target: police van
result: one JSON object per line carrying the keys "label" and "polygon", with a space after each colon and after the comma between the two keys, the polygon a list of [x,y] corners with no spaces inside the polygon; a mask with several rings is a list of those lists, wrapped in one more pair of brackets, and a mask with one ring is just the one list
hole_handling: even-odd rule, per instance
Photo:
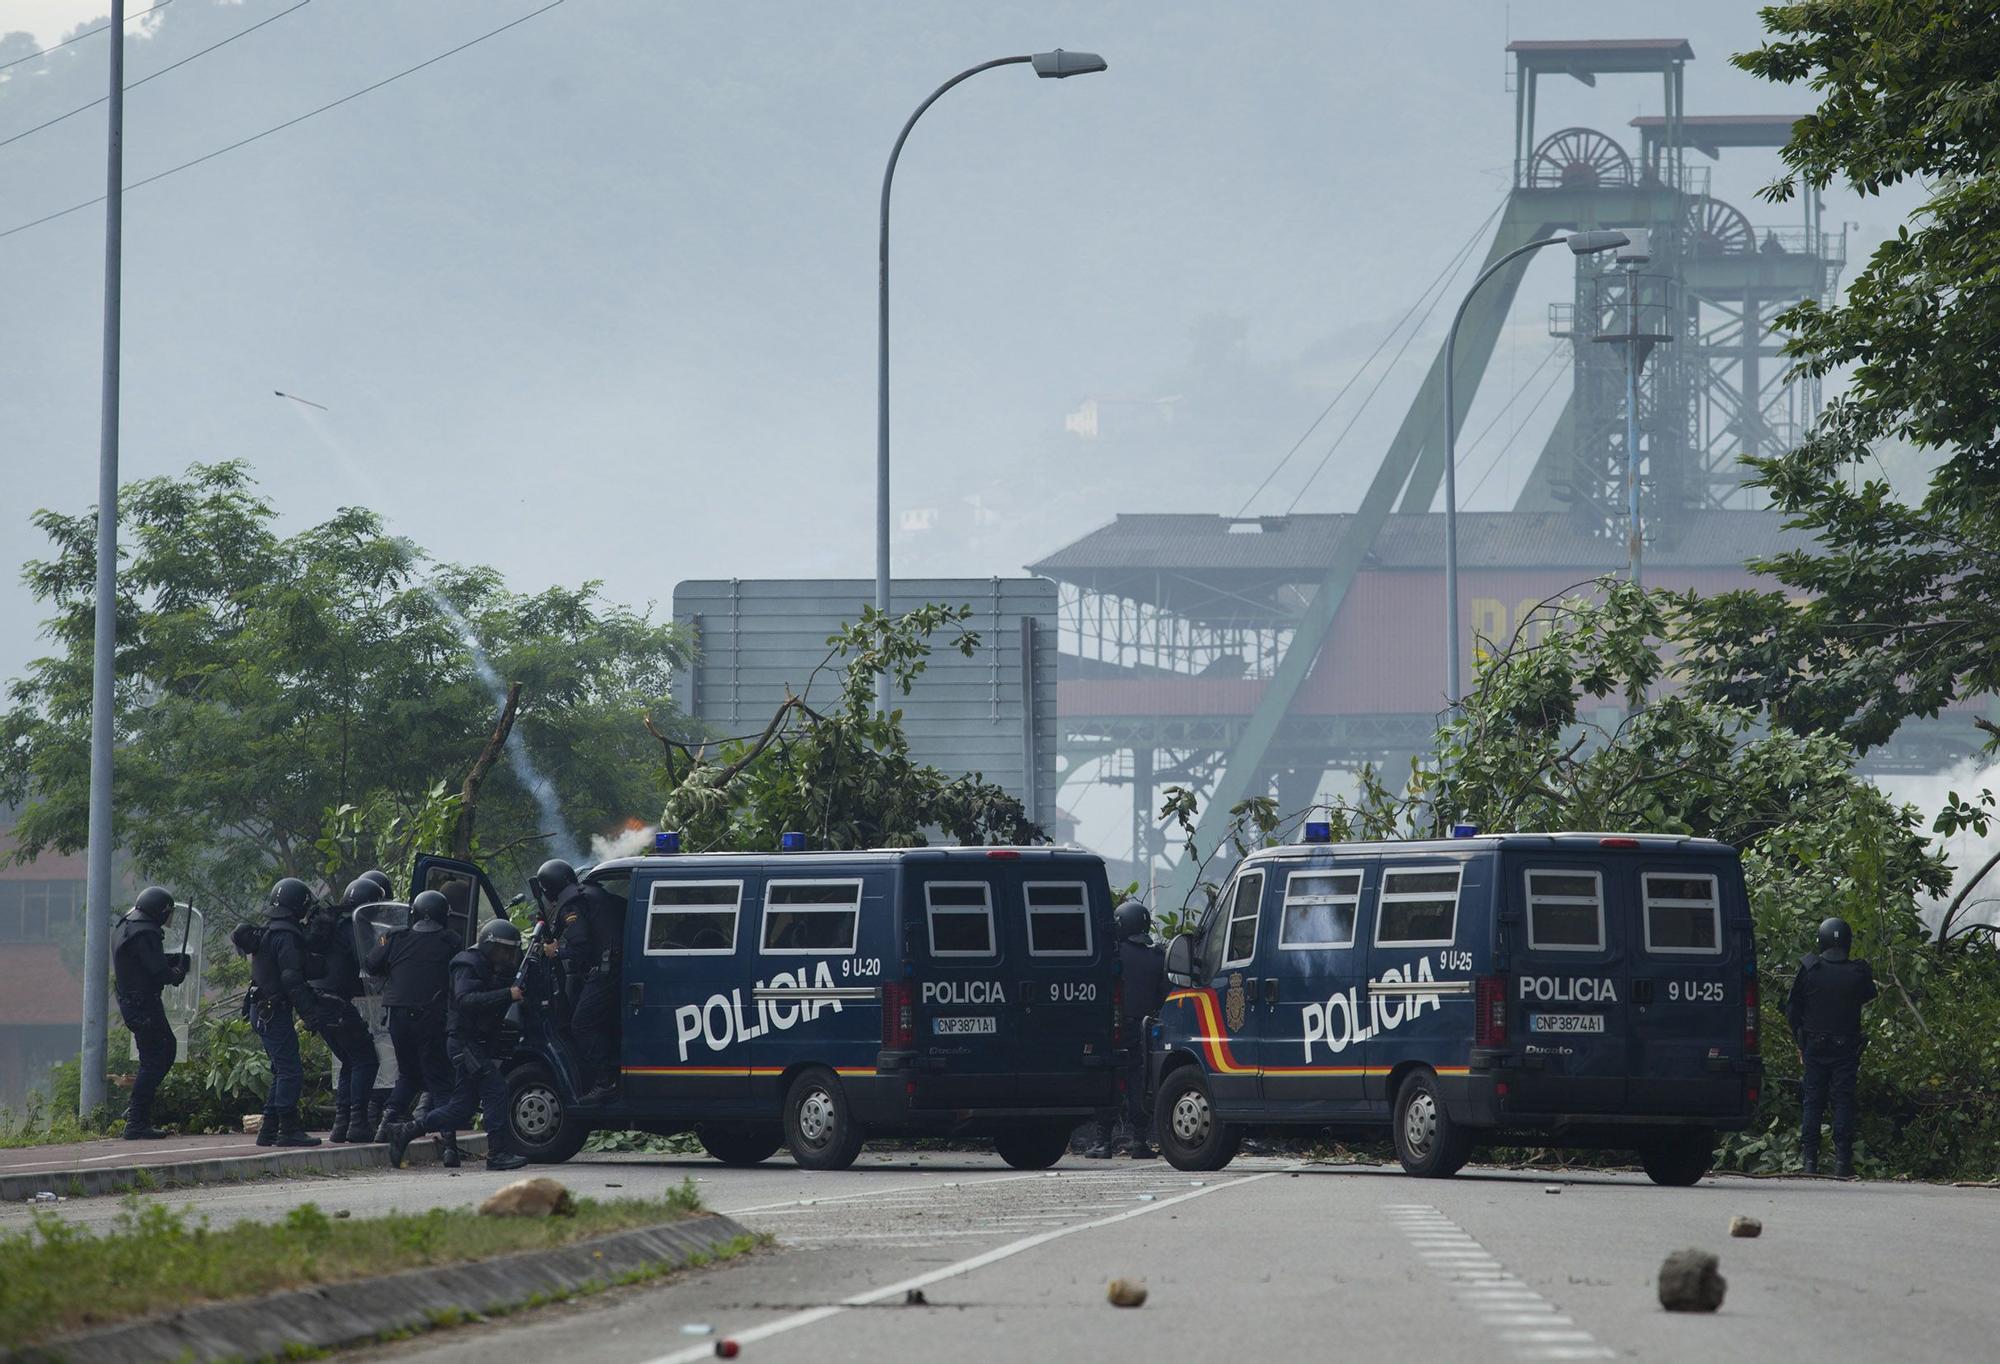
{"label": "police van", "polygon": [[[519,1041],[509,1064],[510,1116],[517,1150],[543,1163],[569,1159],[594,1129],[694,1133],[710,1154],[731,1165],[757,1164],[786,1145],[799,1165],[822,1170],[850,1166],[869,1135],[988,1135],[1009,1165],[1037,1170],[1058,1162],[1077,1123],[1116,1100],[1120,1005],[1112,902],[1102,859],[1073,849],[979,847],[810,853],[796,834],[785,838],[797,851],[773,854],[678,854],[668,833],[657,855],[604,861],[583,876],[627,903],[620,974],[620,1095],[613,1104],[581,1109],[575,1097],[587,1088],[566,1030],[555,965],[532,950],[524,967]],[[431,858],[421,873],[436,874],[449,860]]]}
{"label": "police van", "polygon": [[1228,1163],[1247,1129],[1311,1127],[1376,1138],[1387,1128],[1404,1169],[1415,1176],[1450,1176],[1478,1144],[1517,1143],[1636,1149],[1649,1176],[1662,1185],[1691,1185],[1710,1168],[1716,1131],[1746,1127],[1761,1085],[1755,945],[1738,854],[1720,842],[1683,837],[1584,833],[1482,835],[1462,825],[1448,840],[1331,844],[1326,824],[1311,825],[1306,843],[1247,855],[1197,928],[1168,945],[1169,995],[1150,1034],[1149,1069],[1161,1149],[1177,1168],[1210,1171]]}

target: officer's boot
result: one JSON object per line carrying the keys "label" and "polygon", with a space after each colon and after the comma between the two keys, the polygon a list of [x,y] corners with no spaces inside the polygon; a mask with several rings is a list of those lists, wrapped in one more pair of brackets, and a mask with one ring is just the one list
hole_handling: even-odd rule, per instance
{"label": "officer's boot", "polygon": [[1802,1173],[1811,1176],[1819,1175],[1819,1144],[1815,1141],[1802,1146]]}
{"label": "officer's boot", "polygon": [[489,1171],[498,1172],[510,1171],[524,1167],[529,1163],[527,1157],[518,1152],[507,1149],[495,1138],[489,1135],[488,1153],[486,1159],[486,1164]]}
{"label": "officer's boot", "polygon": [[352,1120],[352,1106],[348,1104],[337,1104],[332,1126],[328,1134],[327,1141],[336,1144],[344,1144],[353,1139],[350,1135]]}
{"label": "officer's boot", "polygon": [[1083,1153],[1087,1159],[1108,1159],[1114,1155],[1115,1124],[1100,1121],[1097,1125],[1094,1141]]}
{"label": "officer's boot", "polygon": [[456,1133],[451,1130],[439,1135],[438,1142],[440,1150],[440,1164],[446,1168],[457,1169],[462,1166],[462,1154],[458,1145]]}
{"label": "officer's boot", "polygon": [[145,1140],[156,1140],[165,1138],[169,1134],[151,1125],[150,1119],[150,1103],[142,1105],[135,1101],[128,1106],[123,1136],[126,1141]]}
{"label": "officer's boot", "polygon": [[280,1129],[271,1144],[282,1147],[316,1147],[322,1144],[319,1138],[309,1135],[302,1126],[298,1108],[295,1103],[276,1114]]}
{"label": "officer's boot", "polygon": [[1834,1175],[1838,1178],[1845,1179],[1854,1178],[1854,1172],[1851,1144],[1836,1142],[1835,1149]]}
{"label": "officer's boot", "polygon": [[380,1113],[372,1130],[372,1140],[378,1143],[389,1141],[388,1132],[393,1126],[410,1120],[409,1115],[397,1108],[385,1106]]}
{"label": "officer's boot", "polygon": [[384,1119],[386,1103],[386,1091],[378,1090],[371,1091],[360,1126],[350,1133],[350,1139],[357,1141],[381,1141],[380,1128]]}
{"label": "officer's boot", "polygon": [[385,1121],[383,1140],[388,1144],[391,1168],[402,1168],[409,1144],[423,1132],[421,1125],[413,1120],[403,1120]]}
{"label": "officer's boot", "polygon": [[275,1145],[279,1134],[280,1121],[277,1109],[267,1106],[263,1111],[256,1139],[256,1146],[267,1147]]}

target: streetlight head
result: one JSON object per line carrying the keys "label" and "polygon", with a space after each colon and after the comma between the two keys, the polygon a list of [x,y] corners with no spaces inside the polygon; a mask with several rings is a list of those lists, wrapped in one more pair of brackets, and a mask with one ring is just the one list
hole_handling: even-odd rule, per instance
{"label": "streetlight head", "polygon": [[1060,79],[1078,75],[1107,71],[1107,62],[1096,53],[1056,51],[1032,54],[1032,63],[1038,77]]}
{"label": "streetlight head", "polygon": [[1574,231],[1565,240],[1569,249],[1577,256],[1601,253],[1627,246],[1631,240],[1627,233],[1614,230]]}

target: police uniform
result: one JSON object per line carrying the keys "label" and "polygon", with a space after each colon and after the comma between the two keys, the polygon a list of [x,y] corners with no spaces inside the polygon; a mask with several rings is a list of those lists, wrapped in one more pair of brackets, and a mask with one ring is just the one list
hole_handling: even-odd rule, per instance
{"label": "police uniform", "polygon": [[[1151,1144],[1152,1120],[1146,1093],[1147,1040],[1144,1035],[1145,1021],[1159,1012],[1165,997],[1164,949],[1150,941],[1150,916],[1141,905],[1135,913],[1120,913],[1118,951],[1120,967],[1120,1021],[1124,1050],[1118,1075],[1124,1116],[1129,1126],[1131,1142],[1127,1153],[1136,1158],[1151,1158],[1157,1154]],[[1096,1159],[1112,1155],[1119,1108],[1101,1112],[1097,1121],[1097,1141],[1087,1154]]]}
{"label": "police uniform", "polygon": [[624,901],[598,885],[573,884],[563,891],[555,905],[559,957],[572,1006],[570,1028],[582,1074],[591,1089],[579,1102],[602,1102],[615,1094],[618,1076],[616,1061],[617,996],[623,939]]}
{"label": "police uniform", "polygon": [[271,1067],[272,1077],[257,1145],[316,1146],[321,1142],[303,1131],[298,1108],[303,1083],[303,1069],[296,1026],[298,1014],[311,1018],[318,1009],[318,997],[309,983],[309,950],[301,918],[311,908],[311,894],[301,881],[288,877],[273,888],[267,922],[253,952],[251,964],[252,987],[244,1005],[252,1026],[263,1044]]}
{"label": "police uniform", "polygon": [[1785,1014],[1801,1055],[1803,1100],[1801,1141],[1805,1172],[1817,1174],[1822,1117],[1830,1101],[1837,1175],[1852,1174],[1852,1150],[1857,1124],[1856,1090],[1860,1057],[1865,1043],[1862,1033],[1862,1009],[1878,992],[1869,961],[1848,959],[1844,945],[1804,956],[1787,999]]}
{"label": "police uniform", "polygon": [[[457,1129],[469,1123],[476,1108],[482,1112],[488,1143],[487,1168],[498,1170],[516,1169],[527,1163],[525,1157],[509,1150],[508,1092],[497,1044],[514,996],[514,976],[521,936],[506,920],[492,920],[481,931],[479,944],[451,957],[447,1044],[454,1080],[447,1100],[434,1104],[423,1123],[399,1122],[386,1127],[393,1164],[400,1166],[407,1144],[420,1130],[439,1134],[448,1147]],[[511,944],[514,962],[496,962],[490,948]]]}
{"label": "police uniform", "polygon": [[419,918],[407,927],[385,936],[370,952],[365,964],[369,974],[387,978],[383,999],[398,1074],[383,1111],[382,1124],[373,1135],[382,1140],[388,1125],[408,1118],[419,1092],[429,1093],[432,1105],[442,1104],[454,1085],[446,1044],[451,959],[460,951],[459,941],[440,919]]}
{"label": "police uniform", "polygon": [[184,955],[163,952],[164,927],[175,905],[170,893],[159,887],[148,887],[115,926],[112,939],[112,958],[117,1002],[122,1019],[133,1037],[138,1064],[126,1116],[124,1137],[129,1140],[158,1139],[167,1134],[151,1126],[151,1112],[157,1090],[177,1056],[177,1043],[160,1000],[162,990],[185,980],[189,962]]}
{"label": "police uniform", "polygon": [[379,1066],[372,1036],[354,1001],[362,992],[359,958],[354,938],[353,911],[375,899],[373,883],[358,882],[350,886],[340,906],[315,916],[309,938],[317,972],[310,982],[320,999],[310,1024],[326,1043],[339,1067],[335,1082],[335,1120],[328,1140],[337,1143],[366,1140],[373,1135],[366,1122],[367,1107]]}

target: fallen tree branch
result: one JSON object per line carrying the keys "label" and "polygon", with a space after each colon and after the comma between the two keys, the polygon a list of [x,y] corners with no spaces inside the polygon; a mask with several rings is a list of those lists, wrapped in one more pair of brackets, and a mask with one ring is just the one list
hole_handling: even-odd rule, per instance
{"label": "fallen tree branch", "polygon": [[476,803],[481,785],[505,748],[517,716],[522,687],[518,681],[509,685],[500,716],[491,735],[475,760],[463,783],[453,838],[453,855],[460,859],[470,858],[475,825]]}

